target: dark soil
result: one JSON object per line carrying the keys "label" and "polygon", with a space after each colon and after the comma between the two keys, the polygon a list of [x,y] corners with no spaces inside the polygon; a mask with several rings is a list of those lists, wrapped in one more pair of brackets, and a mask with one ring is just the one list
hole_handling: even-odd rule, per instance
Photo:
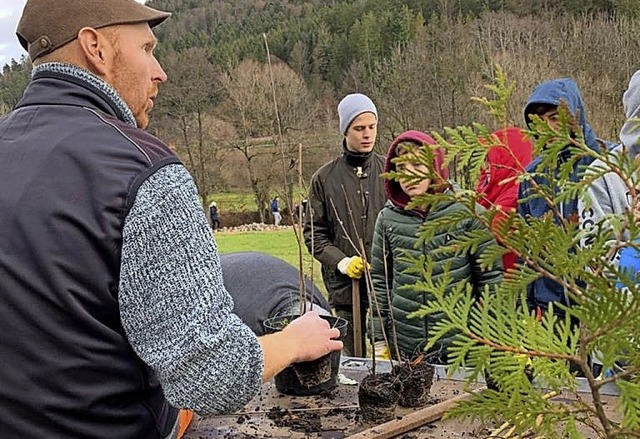
{"label": "dark soil", "polygon": [[360,383],[358,391],[358,398],[362,419],[366,422],[374,423],[378,424],[392,420],[395,418],[396,407],[399,399],[402,385],[395,375],[390,373],[382,374],[368,374]]}
{"label": "dark soil", "polygon": [[321,420],[320,415],[316,412],[308,412],[302,411],[294,413],[275,405],[267,414],[267,417],[273,421],[277,427],[287,427],[294,431],[308,432],[309,433],[316,432],[321,430]]}
{"label": "dark soil", "polygon": [[268,411],[266,415],[277,427],[284,427],[294,431],[309,434],[314,433],[325,439],[339,439],[345,437],[345,431],[338,429],[323,429],[322,424],[322,419],[328,417],[335,416],[344,419],[357,419],[354,409],[333,408],[326,411],[306,411],[302,409],[298,411],[286,409],[279,406],[275,406]]}
{"label": "dark soil", "polygon": [[408,363],[402,363],[394,366],[393,372],[402,383],[402,390],[398,404],[403,407],[423,407],[433,402],[430,393],[431,386],[433,381],[434,371],[434,367],[423,361],[415,365]]}

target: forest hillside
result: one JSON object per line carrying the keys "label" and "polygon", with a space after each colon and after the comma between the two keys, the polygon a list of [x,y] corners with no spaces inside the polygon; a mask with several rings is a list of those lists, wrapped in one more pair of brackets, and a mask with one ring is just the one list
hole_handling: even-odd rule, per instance
{"label": "forest hillside", "polygon": [[[491,81],[498,64],[515,86],[507,123],[523,125],[522,108],[531,89],[542,80],[566,76],[574,78],[582,89],[589,121],[600,138],[615,141],[623,120],[621,96],[632,73],[640,67],[637,31],[640,24],[640,2],[633,0],[407,0],[309,1],[296,0],[152,0],[148,5],[174,13],[171,19],[155,30],[160,41],[157,54],[170,79],[161,87],[150,130],[174,147],[191,171],[202,194],[228,190],[253,192],[260,213],[266,209],[266,202],[274,192],[283,193],[288,181],[295,180],[300,156],[305,181],[318,166],[339,152],[340,136],[335,105],[344,94],[357,91],[370,95],[378,107],[380,118],[378,149],[383,152],[394,135],[409,128],[430,132],[473,122],[495,124],[470,97],[487,95],[484,85]],[[0,77],[0,114],[5,113],[16,103],[28,81],[30,65],[24,60],[5,66]]]}

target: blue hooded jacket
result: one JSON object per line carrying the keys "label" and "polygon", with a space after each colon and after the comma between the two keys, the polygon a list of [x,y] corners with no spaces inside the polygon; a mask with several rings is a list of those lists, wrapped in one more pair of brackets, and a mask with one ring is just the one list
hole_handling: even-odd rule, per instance
{"label": "blue hooded jacket", "polygon": [[[530,95],[524,110],[524,117],[528,127],[531,123],[530,115],[533,106],[543,104],[557,106],[562,102],[566,103],[572,115],[576,117],[579,125],[582,129],[586,145],[593,150],[599,150],[601,144],[591,126],[587,123],[584,103],[577,85],[572,79],[564,78],[544,82],[538,85]],[[562,286],[554,281],[543,277],[536,280],[528,286],[527,295],[530,307],[534,308],[538,306],[546,310],[549,302],[558,302],[568,305],[569,301]],[[541,197],[518,203],[518,211],[524,217],[540,218],[551,209]],[[563,203],[558,208],[563,218],[567,219],[574,218],[577,222],[578,206],[578,200],[574,199]],[[585,168],[594,159],[585,156],[575,161],[571,181],[578,181]],[[527,179],[520,183],[518,197],[520,201],[528,196],[532,186]],[[534,172],[541,162],[541,157],[536,157],[526,168],[527,172]],[[568,160],[570,155],[567,147],[559,155],[557,159],[558,165]],[[534,179],[538,185],[543,186],[549,185],[547,179],[537,175]]]}

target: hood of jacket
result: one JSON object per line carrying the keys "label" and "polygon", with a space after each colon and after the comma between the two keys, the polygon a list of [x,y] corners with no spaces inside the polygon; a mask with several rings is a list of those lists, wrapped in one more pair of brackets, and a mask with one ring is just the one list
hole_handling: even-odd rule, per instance
{"label": "hood of jacket", "polygon": [[626,117],[626,120],[620,132],[620,141],[626,147],[628,154],[633,157],[640,154],[640,70],[634,73],[630,80],[628,87],[623,96],[623,105]]}
{"label": "hood of jacket", "polygon": [[487,154],[487,166],[481,172],[476,190],[480,196],[478,202],[486,208],[498,204],[504,208],[516,208],[518,193],[518,183],[515,177],[523,172],[525,168],[532,160],[532,142],[522,130],[516,127],[510,127],[495,131],[491,134],[497,137],[500,143],[491,146]]}
{"label": "hood of jacket", "polygon": [[[384,172],[391,172],[396,171],[396,165],[392,160],[398,156],[398,144],[408,142],[414,143],[419,146],[436,144],[435,140],[430,136],[422,132],[415,130],[410,130],[401,134],[394,139],[389,147],[386,158]],[[387,197],[390,202],[396,207],[400,209],[405,209],[411,198],[403,191],[398,181],[391,179],[385,179],[384,184]],[[434,161],[433,168],[445,182],[449,175],[448,170],[444,165],[444,151],[440,148],[432,148]]]}
{"label": "hood of jacket", "polygon": [[562,78],[546,81],[540,84],[534,89],[529,97],[524,109],[524,118],[528,127],[531,123],[531,119],[532,105],[541,104],[559,106],[562,100],[566,103],[572,115],[577,118],[577,121],[583,132],[585,143],[593,150],[599,150],[599,143],[595,133],[587,121],[586,115],[586,111],[582,97],[577,84],[571,78]]}

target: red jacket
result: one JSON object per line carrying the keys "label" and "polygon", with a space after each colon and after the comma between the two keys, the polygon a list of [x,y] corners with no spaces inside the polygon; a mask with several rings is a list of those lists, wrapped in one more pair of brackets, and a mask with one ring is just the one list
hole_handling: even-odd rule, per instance
{"label": "red jacket", "polygon": [[[520,174],[532,159],[532,143],[518,127],[509,127],[491,133],[500,141],[491,147],[487,155],[488,166],[483,170],[477,183],[476,190],[480,196],[478,202],[486,208],[498,207],[503,213],[494,217],[493,231],[499,230],[498,224],[508,216],[507,212],[517,210],[518,190],[518,183],[515,177]],[[514,266],[518,256],[513,253],[508,253],[503,258],[505,271]],[[500,241],[500,236],[495,237]]]}

